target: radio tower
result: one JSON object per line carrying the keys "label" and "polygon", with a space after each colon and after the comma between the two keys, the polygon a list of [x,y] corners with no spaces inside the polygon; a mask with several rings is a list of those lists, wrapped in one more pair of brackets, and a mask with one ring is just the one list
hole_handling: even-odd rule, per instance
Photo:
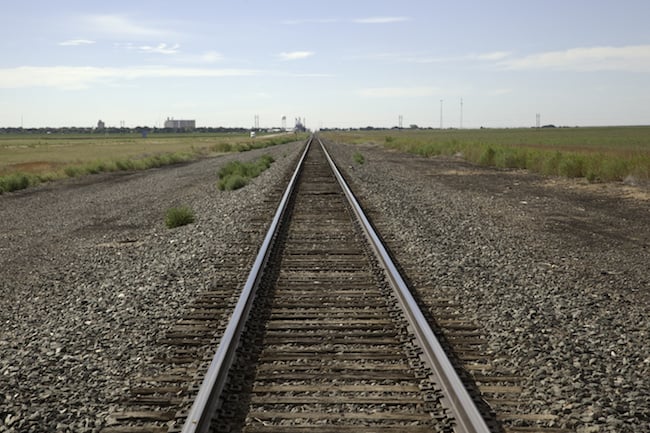
{"label": "radio tower", "polygon": [[402,129],[403,127],[403,117],[404,116],[400,115],[398,117],[398,125],[399,129]]}

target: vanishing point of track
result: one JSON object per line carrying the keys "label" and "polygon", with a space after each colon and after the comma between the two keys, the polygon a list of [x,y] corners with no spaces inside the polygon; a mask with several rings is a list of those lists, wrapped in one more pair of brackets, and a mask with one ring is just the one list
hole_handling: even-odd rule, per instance
{"label": "vanishing point of track", "polygon": [[490,430],[462,384],[375,234],[317,138],[308,141],[306,150],[283,199],[183,428],[183,432],[208,431],[277,432],[338,431],[427,432],[431,431],[486,432]]}

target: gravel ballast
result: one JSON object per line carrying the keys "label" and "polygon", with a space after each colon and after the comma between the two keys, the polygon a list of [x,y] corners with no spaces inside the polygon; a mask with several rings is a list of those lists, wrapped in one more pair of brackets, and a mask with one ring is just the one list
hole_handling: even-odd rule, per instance
{"label": "gravel ballast", "polygon": [[[290,170],[301,148],[300,142],[141,172],[97,175],[54,183],[21,192],[0,195],[0,347],[0,432],[98,432],[125,395],[133,377],[146,371],[148,362],[158,355],[156,343],[194,297],[220,277],[220,264],[233,254],[254,255],[259,245],[250,245],[250,235],[240,230],[275,188],[280,188],[285,173]],[[273,155],[275,162],[248,186],[237,191],[221,192],[216,187],[218,168],[230,160],[252,160],[263,154]],[[168,208],[182,205],[190,207],[196,215],[195,223],[169,230],[165,227],[164,216]]]}
{"label": "gravel ballast", "polygon": [[[477,167],[454,158],[428,159],[386,151],[373,145],[351,146],[335,145],[333,151],[343,170],[370,209],[371,217],[383,233],[388,233],[398,260],[407,269],[418,270],[412,278],[419,292],[453,300],[460,310],[459,316],[479,324],[488,340],[493,366],[525,379],[517,412],[552,415],[545,425],[583,432],[650,432],[650,325],[648,319],[650,282],[650,201],[621,197],[622,185],[604,186],[598,192],[579,182],[547,179],[527,173]],[[353,155],[360,151],[366,162],[358,164]]]}
{"label": "gravel ballast", "polygon": [[[555,181],[526,173],[477,167],[453,158],[428,159],[395,153],[370,145],[331,145],[335,157],[403,267],[418,270],[411,278],[418,291],[453,300],[462,316],[481,325],[496,367],[523,378],[520,412],[555,416],[546,424],[582,433],[650,431],[650,326],[647,319],[650,294],[650,201],[622,197],[618,189],[586,190],[577,182]],[[157,352],[156,342],[179,316],[183,306],[219,277],[223,260],[233,253],[254,255],[258,247],[242,229],[291,167],[302,146],[295,143],[143,172],[99,175],[58,182],[0,197],[0,432],[98,432],[126,392],[134,376],[142,373]],[[218,167],[233,159],[250,160],[268,152],[277,161],[248,187],[232,192],[219,192],[216,186]],[[197,215],[195,223],[170,230],[164,226],[164,212],[171,206],[188,205]],[[356,151],[365,156],[362,164],[354,161]]]}

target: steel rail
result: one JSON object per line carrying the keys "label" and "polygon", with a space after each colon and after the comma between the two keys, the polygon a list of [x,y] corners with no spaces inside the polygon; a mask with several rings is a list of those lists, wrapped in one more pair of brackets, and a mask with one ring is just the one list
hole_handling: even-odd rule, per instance
{"label": "steel rail", "polygon": [[245,284],[226,329],[223,335],[181,431],[185,433],[206,433],[209,429],[212,416],[219,406],[221,394],[228,378],[228,373],[234,359],[236,350],[255,297],[256,290],[266,264],[282,218],[285,213],[289,199],[295,188],[306,155],[313,140],[313,136],[308,140],[303,153],[279,204],[271,224],[258,253],[256,259]]}
{"label": "steel rail", "polygon": [[321,140],[317,138],[335,175],[345,194],[383,268],[396,294],[409,323],[416,336],[416,340],[422,349],[425,361],[434,372],[445,397],[443,402],[450,410],[456,422],[455,431],[459,433],[489,433],[490,430],[471,397],[467,391],[441,345],[421,311],[394,263],[346,182],[330,156]]}

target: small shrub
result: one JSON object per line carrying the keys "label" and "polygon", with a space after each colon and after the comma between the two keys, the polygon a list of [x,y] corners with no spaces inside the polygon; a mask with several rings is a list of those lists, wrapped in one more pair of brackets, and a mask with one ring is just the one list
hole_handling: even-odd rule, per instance
{"label": "small shrub", "polygon": [[243,152],[251,150],[253,148],[251,144],[247,143],[240,143],[239,145],[238,143],[237,150],[239,152]]}
{"label": "small shrub", "polygon": [[240,161],[231,161],[220,169],[218,173],[220,179],[217,184],[218,190],[235,190],[247,185],[251,179],[260,175],[264,170],[268,169],[274,160],[270,155],[265,155],[252,162],[245,163]]}
{"label": "small shrub", "polygon": [[585,164],[583,158],[575,155],[570,155],[567,157],[562,159],[559,166],[559,171],[561,175],[567,177],[571,178],[575,178],[584,177],[585,173]]}
{"label": "small shrub", "polygon": [[601,160],[600,175],[601,180],[608,180],[621,181],[632,172],[629,160],[617,159],[611,160],[607,158],[603,156]]}
{"label": "small shrub", "polygon": [[189,224],[194,222],[195,218],[194,213],[189,207],[185,206],[179,207],[173,207],[167,210],[165,217],[165,224],[169,229]]}
{"label": "small shrub", "polygon": [[254,177],[255,177],[260,174],[264,171],[269,168],[274,161],[273,157],[269,155],[264,155],[258,159],[255,165],[259,171]]}
{"label": "small shrub", "polygon": [[80,176],[82,172],[81,168],[76,166],[69,166],[64,168],[64,171],[65,175],[72,178]]}
{"label": "small shrub", "polygon": [[482,166],[483,165],[489,166],[494,165],[495,160],[496,152],[492,147],[488,146],[483,152],[480,158],[479,162]]}
{"label": "small shrub", "polygon": [[62,176],[61,174],[54,172],[45,172],[47,173],[38,174],[33,176],[30,180],[30,184],[31,186],[35,185],[39,183],[44,183],[53,181],[61,178]]}
{"label": "small shrub", "polygon": [[0,177],[0,192],[10,192],[20,190],[29,187],[30,183],[30,179],[26,174],[20,173],[14,173],[4,177]]}
{"label": "small shrub", "polygon": [[509,168],[527,168],[527,158],[526,151],[522,149],[504,148],[496,157],[495,163],[498,167]]}
{"label": "small shrub", "polygon": [[549,175],[558,175],[561,173],[559,168],[563,158],[563,154],[557,151],[545,159],[542,165],[543,166],[542,173]]}
{"label": "small shrub", "polygon": [[266,154],[259,158],[260,163],[264,165],[266,167],[264,168],[269,168],[272,163],[274,162],[274,158],[270,155]]}
{"label": "small shrub", "polygon": [[224,143],[218,143],[214,145],[210,148],[213,152],[222,153],[226,153],[231,152],[233,151],[233,147],[231,143],[226,142]]}
{"label": "small shrub", "polygon": [[248,178],[245,177],[239,174],[235,174],[223,178],[219,180],[218,185],[218,189],[222,191],[225,190],[235,190],[243,187],[248,184]]}
{"label": "small shrub", "polygon": [[97,161],[89,164],[84,167],[87,174],[97,174],[106,171],[106,166],[104,162],[102,161]]}
{"label": "small shrub", "polygon": [[231,175],[238,174],[245,175],[245,169],[244,164],[240,161],[231,161],[219,169],[218,174],[219,178],[224,178]]}
{"label": "small shrub", "polygon": [[115,164],[118,170],[124,171],[133,170],[135,166],[132,160],[124,159],[120,160],[115,161]]}

